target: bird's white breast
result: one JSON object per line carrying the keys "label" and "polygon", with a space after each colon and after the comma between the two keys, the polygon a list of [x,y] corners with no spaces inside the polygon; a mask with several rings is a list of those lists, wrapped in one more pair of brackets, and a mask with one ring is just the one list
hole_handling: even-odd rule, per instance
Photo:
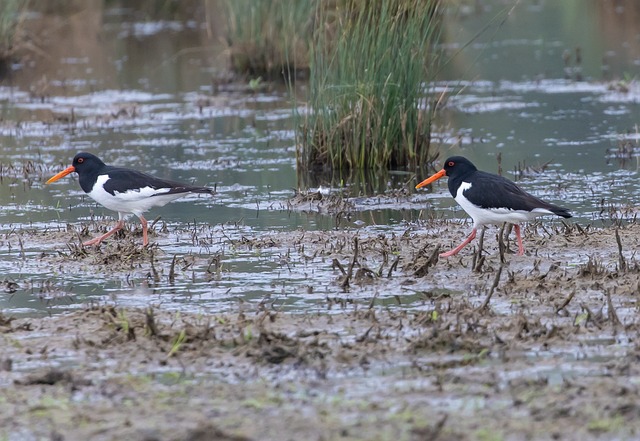
{"label": "bird's white breast", "polygon": [[113,195],[103,189],[104,184],[110,179],[109,175],[99,175],[92,189],[88,194],[93,199],[100,204],[109,209],[122,213],[132,213],[138,216],[156,206],[162,206],[173,200],[174,200],[186,195],[184,193],[165,194],[170,190],[167,188],[156,189],[149,187],[143,187],[139,189],[132,190],[128,190],[124,192],[114,192]]}
{"label": "bird's white breast", "polygon": [[539,216],[553,213],[545,209],[537,208],[532,211],[516,210],[505,208],[483,208],[474,204],[464,196],[464,192],[472,187],[472,183],[466,182],[462,182],[457,191],[455,199],[458,204],[471,216],[474,222],[474,227],[479,227],[484,225],[493,224],[499,225],[505,222],[516,224],[523,222],[529,221]]}

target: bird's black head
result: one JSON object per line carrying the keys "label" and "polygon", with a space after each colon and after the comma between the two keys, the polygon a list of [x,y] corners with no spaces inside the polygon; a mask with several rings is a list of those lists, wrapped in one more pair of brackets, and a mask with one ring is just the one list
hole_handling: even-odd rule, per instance
{"label": "bird's black head", "polygon": [[464,176],[469,173],[476,171],[478,169],[469,160],[464,157],[460,156],[453,156],[446,159],[444,163],[443,169],[448,177],[457,176]]}
{"label": "bird's black head", "polygon": [[96,171],[100,169],[105,166],[104,162],[94,155],[90,153],[86,152],[79,152],[73,159],[72,166],[74,169],[74,171],[81,175],[88,172]]}
{"label": "bird's black head", "polygon": [[453,180],[456,182],[469,173],[477,171],[476,167],[471,162],[465,158],[460,156],[452,156],[445,160],[443,169],[421,182],[415,188],[421,188],[445,176],[449,177],[449,186],[451,190]]}
{"label": "bird's black head", "polygon": [[72,165],[68,167],[48,180],[46,184],[51,183],[76,171],[79,175],[81,184],[85,190],[83,183],[83,177],[90,180],[90,176],[96,176],[105,165],[100,159],[91,153],[81,152],[76,155],[73,160]]}
{"label": "bird's black head", "polygon": [[477,169],[470,161],[463,157],[459,156],[453,156],[446,159],[444,163],[443,169],[421,182],[415,188],[421,188],[441,178],[446,176],[449,178],[448,183],[449,190],[454,197],[456,197],[458,187],[469,174],[474,173]]}

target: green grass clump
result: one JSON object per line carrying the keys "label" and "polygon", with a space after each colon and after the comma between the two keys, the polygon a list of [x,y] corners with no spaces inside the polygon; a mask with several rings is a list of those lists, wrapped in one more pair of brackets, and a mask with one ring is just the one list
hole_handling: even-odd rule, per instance
{"label": "green grass clump", "polygon": [[430,150],[431,106],[427,100],[427,85],[437,69],[440,58],[434,48],[434,43],[438,40],[441,26],[441,0],[391,0],[376,2],[354,0],[320,1],[316,14],[310,69],[308,112],[299,132],[297,159],[299,169],[314,170],[395,167],[412,167],[432,161],[435,156]]}
{"label": "green grass clump", "polygon": [[227,0],[227,42],[229,46],[231,69],[236,73],[253,77],[262,77],[267,80],[289,78],[289,75],[307,72],[309,64],[309,45],[312,33],[312,21],[316,0]]}
{"label": "green grass clump", "polygon": [[20,46],[19,39],[19,27],[25,10],[29,0],[2,0],[0,3],[0,63],[8,62],[11,57],[16,53]]}

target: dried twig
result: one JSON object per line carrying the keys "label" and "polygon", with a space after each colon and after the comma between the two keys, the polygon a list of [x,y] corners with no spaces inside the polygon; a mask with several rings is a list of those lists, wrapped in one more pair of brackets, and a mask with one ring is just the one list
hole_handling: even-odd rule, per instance
{"label": "dried twig", "polygon": [[484,309],[488,307],[491,298],[493,294],[495,289],[498,285],[500,280],[501,275],[504,265],[500,265],[495,278],[487,296],[482,304],[476,309],[479,311]]}
{"label": "dried twig", "polygon": [[618,246],[619,258],[619,267],[620,271],[624,271],[623,272],[627,270],[627,264],[622,251],[622,244],[618,229],[616,229],[615,232],[616,241]]}
{"label": "dried twig", "polygon": [[146,326],[150,336],[155,336],[159,335],[153,309],[150,307],[145,310],[145,314]]}
{"label": "dried twig", "polygon": [[555,311],[556,315],[557,314],[569,304],[574,297],[577,292],[575,288],[569,295],[562,303],[562,304],[557,307]]}
{"label": "dried twig", "polygon": [[340,263],[338,259],[334,258],[332,262],[332,269],[338,268],[341,272],[343,276],[346,276],[346,270],[345,270],[343,265]]}
{"label": "dried twig", "polygon": [[500,260],[501,264],[506,262],[505,256],[506,246],[504,239],[504,233],[507,223],[503,223],[498,234],[498,244]]}
{"label": "dried twig", "polygon": [[607,301],[608,318],[615,328],[616,325],[620,325],[622,324],[618,316],[612,303],[611,297],[609,288],[605,292],[605,294]]}
{"label": "dried twig", "polygon": [[169,276],[169,283],[174,283],[175,279],[175,265],[177,257],[177,255],[174,255],[170,266]]}
{"label": "dried twig", "polygon": [[484,236],[486,228],[484,226],[480,233],[478,244],[478,251],[474,255],[472,267],[474,272],[482,272],[482,267],[485,261],[485,256],[482,255],[483,249]]}
{"label": "dried twig", "polygon": [[438,244],[434,250],[428,260],[414,272],[414,277],[423,277],[428,274],[428,268],[434,265],[438,262],[440,246]]}
{"label": "dried twig", "polygon": [[357,261],[359,252],[358,238],[357,236],[353,238],[354,250],[354,254],[352,260],[349,265],[347,272],[341,284],[342,287],[345,288],[349,287],[349,282],[353,274],[353,269]]}
{"label": "dried twig", "polygon": [[391,278],[392,272],[397,269],[399,263],[400,257],[398,255],[390,267],[387,274],[387,278]]}

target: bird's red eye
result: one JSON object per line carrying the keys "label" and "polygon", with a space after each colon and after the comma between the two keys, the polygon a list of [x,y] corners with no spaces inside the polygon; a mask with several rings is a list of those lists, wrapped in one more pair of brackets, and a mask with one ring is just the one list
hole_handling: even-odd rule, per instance
{"label": "bird's red eye", "polygon": [[453,161],[449,161],[448,164],[449,167],[453,167],[455,163]]}
{"label": "bird's red eye", "polygon": [[77,162],[79,163],[83,163],[84,162],[84,158],[78,158]]}

